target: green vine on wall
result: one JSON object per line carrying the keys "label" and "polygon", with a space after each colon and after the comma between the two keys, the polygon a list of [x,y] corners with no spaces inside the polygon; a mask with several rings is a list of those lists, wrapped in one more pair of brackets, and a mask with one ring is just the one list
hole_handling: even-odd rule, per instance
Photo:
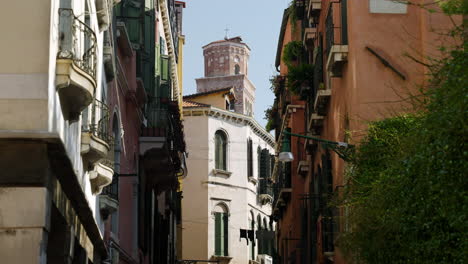
{"label": "green vine on wall", "polygon": [[429,85],[424,92],[425,100],[420,100],[419,112],[409,115],[398,116],[370,123],[368,134],[360,144],[347,172],[349,182],[338,204],[342,207],[347,208],[349,228],[343,232],[338,242],[346,255],[352,257],[359,263],[468,263],[468,187],[468,146],[468,53],[462,48],[451,52],[450,56],[433,67],[433,74]]}

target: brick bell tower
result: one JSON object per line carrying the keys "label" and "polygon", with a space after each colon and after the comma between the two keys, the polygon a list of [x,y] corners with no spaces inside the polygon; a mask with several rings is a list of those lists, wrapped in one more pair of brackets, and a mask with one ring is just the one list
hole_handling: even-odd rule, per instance
{"label": "brick bell tower", "polygon": [[246,115],[253,116],[255,97],[255,87],[252,82],[248,79],[248,62],[250,54],[250,48],[243,42],[241,37],[234,37],[232,38],[226,38],[222,40],[211,42],[203,47],[204,63],[204,72],[205,76],[196,80],[197,88],[197,92],[201,93],[229,87],[234,87],[236,97],[234,111]]}

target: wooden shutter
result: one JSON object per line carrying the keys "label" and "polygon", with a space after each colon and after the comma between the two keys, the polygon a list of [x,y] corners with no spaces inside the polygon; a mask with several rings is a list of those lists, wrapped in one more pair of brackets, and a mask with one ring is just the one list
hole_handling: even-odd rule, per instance
{"label": "wooden shutter", "polygon": [[248,171],[247,174],[248,177],[252,177],[253,175],[253,151],[252,140],[250,139],[248,139],[247,144],[247,167]]}
{"label": "wooden shutter", "polygon": [[164,81],[168,81],[170,77],[169,74],[170,74],[169,63],[169,57],[166,55],[161,55],[161,79]]}
{"label": "wooden shutter", "polygon": [[224,256],[228,256],[228,226],[229,228],[228,221],[228,214],[223,212],[222,217],[223,215],[223,219],[222,224],[223,222],[222,231],[223,229],[222,238],[222,252]]}
{"label": "wooden shutter", "polygon": [[142,14],[141,4],[137,1],[127,1],[128,4],[126,5],[125,6],[126,15],[127,19],[126,21],[127,31],[129,35],[130,41],[135,44],[140,44],[141,28],[141,12]]}
{"label": "wooden shutter", "polygon": [[220,169],[222,168],[221,163],[221,158],[222,158],[220,154],[221,154],[222,150],[221,149],[221,139],[219,134],[217,132],[215,135],[215,167],[216,169]]}
{"label": "wooden shutter", "polygon": [[222,135],[221,136],[221,152],[220,152],[222,159],[221,158],[222,164],[221,169],[226,170],[227,170],[227,142],[226,138]]}
{"label": "wooden shutter", "polygon": [[222,220],[222,213],[215,213],[215,255],[220,256],[222,255],[222,243],[223,239],[222,236],[223,231]]}

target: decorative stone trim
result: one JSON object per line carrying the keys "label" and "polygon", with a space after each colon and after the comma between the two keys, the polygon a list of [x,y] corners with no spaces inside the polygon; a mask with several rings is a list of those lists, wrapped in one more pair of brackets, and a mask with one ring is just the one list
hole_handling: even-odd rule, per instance
{"label": "decorative stone trim", "polygon": [[249,125],[252,129],[254,133],[266,142],[271,146],[275,146],[275,141],[273,136],[269,133],[252,117],[237,113],[224,110],[218,108],[210,107],[191,107],[189,108],[184,108],[183,115],[186,116],[209,116],[234,122],[241,124]]}
{"label": "decorative stone trim", "polygon": [[232,172],[227,171],[218,169],[213,169],[213,171],[212,172],[214,176],[219,176],[223,177],[228,178],[231,176]]}
{"label": "decorative stone trim", "polygon": [[251,176],[249,178],[248,176],[248,181],[254,184],[255,185],[257,185],[258,181],[255,177]]}

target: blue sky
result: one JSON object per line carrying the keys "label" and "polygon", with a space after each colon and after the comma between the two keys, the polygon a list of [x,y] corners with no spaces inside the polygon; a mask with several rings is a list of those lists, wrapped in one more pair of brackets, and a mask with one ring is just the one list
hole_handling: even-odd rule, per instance
{"label": "blue sky", "polygon": [[274,96],[270,89],[270,77],[276,73],[274,65],[276,50],[283,11],[291,0],[186,0],[186,6],[183,17],[183,32],[186,37],[186,44],[184,48],[184,76],[183,80],[184,94],[191,94],[196,92],[195,78],[203,77],[204,71],[202,47],[212,41],[223,39],[225,35],[225,29],[229,27],[228,37],[241,36],[251,49],[249,65],[249,77],[256,87],[255,118],[263,126],[267,123],[263,118],[265,109],[273,103]]}

